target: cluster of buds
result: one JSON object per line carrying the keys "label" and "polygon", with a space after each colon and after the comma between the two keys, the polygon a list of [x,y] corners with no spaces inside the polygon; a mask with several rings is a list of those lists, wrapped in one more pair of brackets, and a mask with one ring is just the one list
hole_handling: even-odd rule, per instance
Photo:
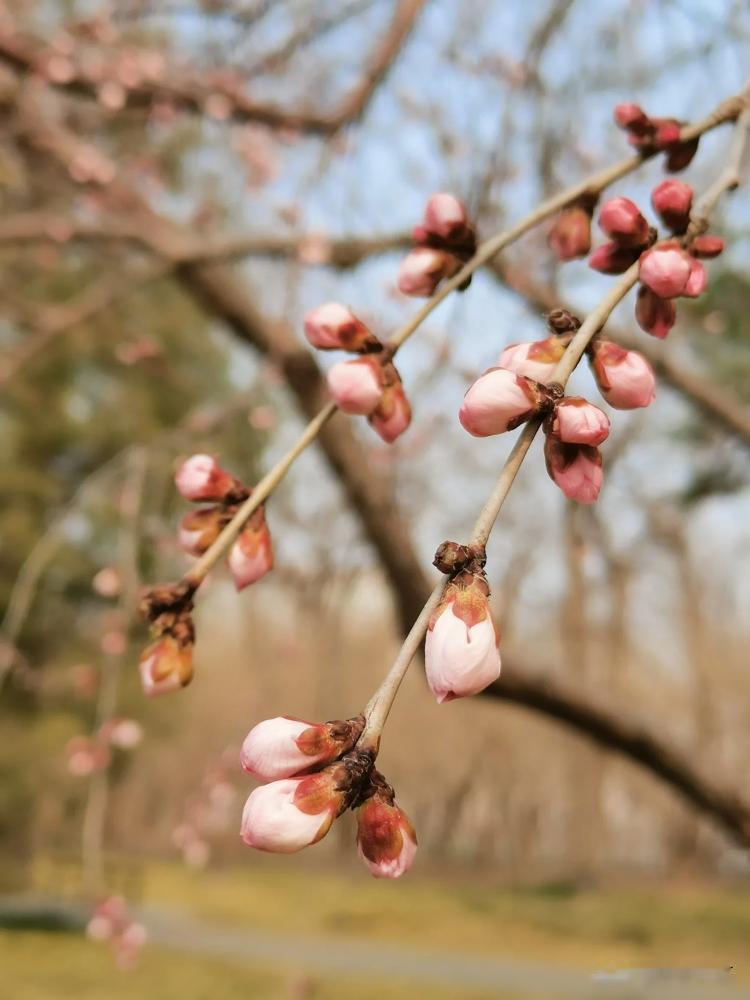
{"label": "cluster of buds", "polygon": [[131,969],[135,964],[139,954],[147,939],[147,934],[144,927],[130,918],[125,900],[120,896],[109,896],[97,904],[86,927],[86,933],[90,940],[98,942],[108,942],[113,948],[117,965],[120,969]]}
{"label": "cluster of buds", "polygon": [[484,550],[445,541],[437,550],[434,561],[435,567],[450,577],[440,602],[430,618],[425,641],[425,667],[428,684],[439,703],[477,694],[498,678],[501,670],[501,660],[498,645],[500,636],[489,609],[490,590],[484,569],[485,559]]}
{"label": "cluster of buds", "polygon": [[[639,352],[627,350],[596,335],[586,349],[591,369],[602,395],[612,408],[626,410],[649,406],[655,397],[656,380],[652,367]],[[549,383],[556,368],[580,323],[579,319],[566,310],[556,309],[546,316],[551,336],[538,341],[513,343],[507,346],[500,355],[499,367],[543,383]]]}
{"label": "cluster of buds", "polygon": [[671,179],[661,182],[652,192],[651,199],[654,209],[664,224],[671,232],[671,238],[652,246],[657,234],[634,203],[627,198],[616,197],[603,204],[598,223],[611,241],[597,248],[589,259],[590,267],[607,274],[621,274],[638,260],[640,284],[636,302],[636,319],[643,330],[659,338],[665,338],[676,319],[675,299],[679,297],[696,298],[706,290],[707,273],[700,259],[714,257],[722,252],[724,245],[722,239],[706,234],[688,237],[693,195],[692,187],[683,182]]}
{"label": "cluster of buds", "polygon": [[[252,491],[220,467],[211,455],[197,454],[187,459],[178,469],[175,479],[178,490],[186,500],[196,503],[212,503],[211,507],[202,507],[183,516],[178,536],[181,547],[190,555],[200,556],[210,547],[237,512],[240,505],[251,495]],[[273,568],[273,554],[270,533],[266,524],[264,508],[262,504],[252,513],[229,551],[228,563],[235,585],[238,591],[257,581]]]}
{"label": "cluster of buds", "polygon": [[187,685],[193,677],[193,649],[195,636],[192,616],[194,587],[182,583],[158,585],[147,592],[141,600],[140,609],[141,615],[150,622],[154,640],[142,653],[139,662],[141,682],[144,691],[149,697],[169,693]]}
{"label": "cluster of buds", "polygon": [[[431,196],[427,202],[423,223],[415,226],[412,236],[415,246],[402,261],[398,277],[398,288],[405,295],[420,297],[430,297],[443,279],[452,277],[476,252],[476,234],[464,203],[450,193],[441,192]],[[471,282],[471,276],[460,286],[459,291],[465,290]]]}
{"label": "cluster of buds", "polygon": [[565,262],[585,256],[591,248],[591,223],[598,196],[592,193],[585,193],[565,208],[556,219],[549,231],[547,238],[548,245],[559,260]]}
{"label": "cluster of buds", "polygon": [[172,842],[181,853],[183,862],[191,868],[201,868],[207,865],[211,857],[213,837],[228,830],[234,821],[234,807],[238,793],[229,779],[229,772],[236,767],[236,748],[224,751],[218,759],[211,761],[205,770],[197,787],[191,790],[186,798],[181,821],[172,832]]}
{"label": "cluster of buds", "polygon": [[639,105],[631,103],[623,103],[616,106],[614,112],[614,120],[619,127],[626,131],[629,143],[643,155],[652,155],[662,151],[666,153],[665,165],[668,172],[677,172],[687,167],[692,160],[698,148],[698,138],[685,141],[681,139],[682,122],[672,118],[650,118]]}
{"label": "cluster of buds", "polygon": [[101,725],[93,737],[76,736],[71,738],[66,745],[66,762],[69,773],[77,777],[87,777],[96,772],[106,769],[111,762],[113,749],[127,751],[135,749],[142,740],[144,730],[136,720],[124,718],[112,718]]}
{"label": "cluster of buds", "polygon": [[359,716],[349,720],[324,723],[311,723],[288,717],[265,720],[252,729],[243,743],[240,760],[243,768],[264,783],[251,793],[243,809],[241,835],[247,846],[274,853],[293,853],[322,840],[337,817],[349,808],[358,808],[358,852],[375,877],[397,878],[410,868],[416,849],[416,836],[408,818],[395,804],[394,792],[374,766],[374,753],[354,748],[364,728],[364,717]]}
{"label": "cluster of buds", "polygon": [[372,427],[386,443],[392,443],[407,429],[411,421],[411,407],[404,391],[400,376],[391,359],[391,351],[347,307],[338,303],[327,303],[309,311],[304,318],[304,328],[307,339],[315,347],[322,350],[342,350],[359,355],[356,359],[337,363],[330,370],[327,377],[328,387],[338,407],[345,413],[366,416]]}
{"label": "cluster of buds", "polygon": [[545,443],[544,451],[547,470],[551,478],[567,498],[585,504],[593,503],[598,497],[603,480],[602,457],[598,447],[609,435],[610,420],[602,410],[581,397],[564,397],[556,402],[544,421]]}

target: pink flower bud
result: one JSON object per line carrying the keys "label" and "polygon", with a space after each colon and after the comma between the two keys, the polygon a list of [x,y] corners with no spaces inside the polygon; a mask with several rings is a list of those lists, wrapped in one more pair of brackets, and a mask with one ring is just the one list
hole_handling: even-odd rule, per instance
{"label": "pink flower bud", "polygon": [[225,509],[221,506],[208,507],[188,512],[182,519],[178,535],[178,541],[181,548],[187,553],[194,556],[200,556],[208,549],[218,536],[228,520]]}
{"label": "pink flower bud", "polygon": [[311,345],[319,349],[328,350],[340,349],[354,352],[358,352],[376,345],[379,341],[360,320],[345,306],[338,303],[326,303],[307,312],[304,318],[304,332]]}
{"label": "pink flower bud", "polygon": [[690,273],[683,294],[684,296],[696,298],[705,292],[707,285],[707,273],[703,264],[692,256],[690,259]]}
{"label": "pink flower bud", "polygon": [[517,427],[539,409],[543,399],[537,382],[501,368],[492,368],[479,377],[466,393],[458,416],[462,426],[471,434],[479,437],[497,434]]}
{"label": "pink flower bud", "polygon": [[260,579],[273,568],[274,564],[271,536],[265,521],[263,507],[256,510],[230,549],[228,563],[237,591],[241,590]]}
{"label": "pink flower bud", "polygon": [[693,196],[693,190],[691,186],[678,180],[669,179],[662,182],[653,189],[651,196],[652,206],[667,227],[679,234],[684,233],[688,226]]}
{"label": "pink flower bud", "polygon": [[678,144],[680,139],[681,125],[676,119],[670,119],[656,118],[652,120],[652,124],[655,128],[655,143],[661,149]]}
{"label": "pink flower bud", "polygon": [[636,247],[644,245],[649,240],[649,224],[634,202],[624,197],[615,197],[606,201],[602,207],[598,218],[599,226],[610,238],[621,246]]}
{"label": "pink flower bud", "polygon": [[391,443],[407,430],[411,422],[411,407],[400,380],[395,384],[387,386],[375,410],[369,415],[368,420],[372,427],[386,443]]}
{"label": "pink flower bud", "polygon": [[641,252],[639,248],[626,247],[614,242],[610,242],[597,247],[588,260],[589,267],[602,273],[610,275],[615,275],[623,273],[639,258]]}
{"label": "pink flower bud", "polygon": [[655,337],[662,339],[666,337],[674,324],[676,319],[676,307],[673,300],[660,298],[648,287],[641,285],[638,291],[635,310],[635,317],[641,329]]}
{"label": "pink flower bud", "polygon": [[377,793],[363,803],[358,812],[357,846],[359,855],[375,878],[398,878],[411,868],[417,848],[416,834],[407,816],[401,809]]}
{"label": "pink flower bud", "polygon": [[192,678],[192,642],[180,642],[167,632],[162,637],[146,648],[141,656],[139,664],[142,686],[146,695],[155,696],[171,692],[187,685]]}
{"label": "pink flower bud", "polygon": [[500,357],[498,363],[499,367],[533,379],[541,383],[547,383],[551,378],[557,365],[565,352],[566,346],[565,341],[558,337],[553,336],[540,341],[512,344],[505,348]]}
{"label": "pink flower bud", "polygon": [[111,756],[109,749],[105,746],[82,736],[70,738],[66,747],[67,767],[70,774],[77,777],[86,777],[107,767],[110,762]]}
{"label": "pink flower bud", "polygon": [[723,252],[725,244],[723,239],[709,234],[704,234],[693,239],[690,247],[690,251],[693,256],[697,258],[713,258],[719,255]]}
{"label": "pink flower bud", "polygon": [[581,397],[565,397],[559,401],[555,407],[552,420],[552,432],[563,442],[573,444],[599,445],[608,437],[610,424],[609,419],[601,409]]}
{"label": "pink flower bud", "polygon": [[417,247],[409,252],[400,264],[397,285],[402,294],[419,297],[430,297],[442,279],[456,272],[461,263],[454,256],[444,251],[429,247]]}
{"label": "pink flower bud", "polygon": [[143,737],[143,730],[140,724],[134,719],[120,718],[110,720],[101,727],[99,733],[100,738],[106,741],[112,746],[122,750],[131,750],[139,745]]}
{"label": "pink flower bud", "polygon": [[632,103],[623,103],[616,105],[614,111],[614,119],[618,127],[628,130],[637,131],[642,131],[650,124],[650,120],[643,110],[639,105]]}
{"label": "pink flower bud", "polygon": [[267,781],[295,776],[322,763],[327,763],[347,752],[353,747],[362,730],[361,719],[323,723],[311,723],[289,717],[277,717],[261,722],[253,728],[243,742],[240,757],[242,767],[263,781]]}
{"label": "pink flower bud", "polygon": [[655,375],[648,361],[638,352],[626,350],[618,345],[604,340],[595,340],[592,346],[592,367],[600,391],[609,404],[618,409],[630,409],[648,406],[655,397]]}
{"label": "pink flower bud", "polygon": [[643,254],[640,259],[639,278],[654,294],[663,299],[670,299],[684,294],[691,270],[691,258],[686,252],[676,245],[655,246]]}
{"label": "pink flower bud", "polygon": [[473,576],[467,585],[454,581],[447,586],[443,599],[430,620],[425,642],[425,666],[428,683],[439,703],[478,693],[499,677],[501,666],[500,655],[497,646],[498,638],[488,605],[488,589],[486,583]]}
{"label": "pink flower bud", "polygon": [[545,457],[548,473],[567,498],[585,504],[593,503],[598,497],[603,482],[602,457],[596,446],[569,444],[560,441],[554,434],[547,434],[545,438]]}
{"label": "pink flower bud", "polygon": [[568,261],[584,256],[589,252],[591,244],[591,213],[580,206],[575,206],[563,210],[552,225],[547,237],[547,244],[560,261]]}
{"label": "pink flower bud", "polygon": [[331,368],[327,376],[328,387],[335,402],[342,411],[350,414],[369,415],[379,403],[383,394],[383,388],[379,371],[380,365],[368,356],[351,361],[341,362]]}
{"label": "pink flower bud", "polygon": [[181,465],[176,474],[175,480],[178,491],[188,500],[200,502],[207,501],[220,502],[232,490],[235,484],[234,478],[222,469],[211,455],[197,454],[189,458]]}
{"label": "pink flower bud", "polygon": [[450,193],[441,192],[433,195],[429,199],[426,206],[424,220],[424,226],[427,231],[443,239],[450,240],[463,235],[469,224],[467,209],[463,202]]}
{"label": "pink flower bud", "polygon": [[342,794],[335,789],[330,773],[325,771],[307,777],[282,779],[257,787],[247,799],[242,815],[241,836],[247,845],[263,851],[279,853],[294,853],[319,841],[328,831],[342,804]]}
{"label": "pink flower bud", "polygon": [[99,942],[108,940],[112,938],[114,932],[114,928],[110,919],[103,915],[96,914],[87,922],[85,933],[90,940]]}

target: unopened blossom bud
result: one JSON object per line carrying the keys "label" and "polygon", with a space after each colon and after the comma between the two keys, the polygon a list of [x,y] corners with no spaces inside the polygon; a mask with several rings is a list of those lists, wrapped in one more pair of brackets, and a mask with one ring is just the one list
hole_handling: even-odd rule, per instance
{"label": "unopened blossom bud", "polygon": [[614,111],[614,120],[619,127],[631,131],[642,131],[649,125],[650,119],[639,105],[632,103],[623,103],[616,105]]}
{"label": "unopened blossom bud", "polygon": [[492,368],[479,377],[466,393],[458,416],[462,426],[471,434],[479,437],[497,434],[517,427],[541,409],[546,400],[543,388],[533,379],[499,368]]}
{"label": "unopened blossom bud", "polygon": [[358,810],[357,848],[360,856],[375,878],[398,878],[410,869],[417,849],[417,839],[413,826],[404,812],[394,804],[390,796],[384,796],[376,792]]}
{"label": "unopened blossom bud", "polygon": [[563,210],[557,218],[549,231],[547,238],[548,245],[559,260],[565,262],[584,256],[589,252],[591,245],[591,212],[580,206],[573,206]]}
{"label": "unopened blossom bud", "polygon": [[400,264],[397,285],[402,294],[419,297],[430,297],[442,279],[455,273],[460,266],[460,261],[450,253],[427,246],[420,246],[410,251]]}
{"label": "unopened blossom bud", "polygon": [[645,245],[649,238],[649,225],[636,204],[626,197],[616,197],[607,200],[602,207],[598,219],[599,226],[615,242],[623,246],[636,247]]}
{"label": "unopened blossom bud", "polygon": [[637,351],[629,351],[612,342],[596,339],[591,346],[591,366],[600,391],[609,404],[618,409],[632,409],[648,406],[655,399],[655,375],[648,361]]}
{"label": "unopened blossom bud", "polygon": [[100,727],[99,736],[112,746],[122,750],[131,750],[139,745],[143,737],[143,730],[140,724],[134,719],[122,718],[111,719]]}
{"label": "unopened blossom bud", "polygon": [[681,181],[670,179],[666,179],[654,188],[651,195],[651,202],[654,209],[667,227],[677,234],[684,233],[688,227],[693,197],[693,190],[691,186]]}
{"label": "unopened blossom bud", "polygon": [[556,404],[552,418],[552,432],[563,442],[573,444],[599,445],[608,437],[610,424],[609,419],[601,409],[581,397],[565,397]]}
{"label": "unopened blossom bud", "polygon": [[541,383],[547,383],[551,378],[566,349],[566,344],[563,339],[553,336],[540,341],[511,344],[503,350],[498,362],[499,367],[533,379]]}
{"label": "unopened blossom bud", "polygon": [[242,815],[241,836],[247,845],[260,850],[277,853],[294,853],[319,841],[327,832],[343,804],[343,794],[337,787],[335,775],[329,768],[319,773],[304,777],[280,779],[256,788],[247,799]]}
{"label": "unopened blossom bud", "polygon": [[203,454],[195,454],[182,463],[175,476],[176,485],[182,496],[191,501],[198,502],[220,502],[235,486],[235,479],[222,469],[211,455]]}
{"label": "unopened blossom bud", "polygon": [[380,401],[375,409],[368,417],[368,421],[379,436],[387,443],[391,443],[407,430],[410,425],[412,416],[411,407],[400,380],[394,384],[386,386]]}
{"label": "unopened blossom bud", "polygon": [[655,142],[658,148],[665,148],[674,145],[679,142],[681,130],[681,124],[675,119],[663,118],[652,119],[652,123],[655,129]]}
{"label": "unopened blossom bud", "polygon": [[640,248],[627,247],[615,242],[609,242],[598,247],[590,256],[588,260],[589,267],[602,273],[610,275],[615,275],[623,273],[638,259],[641,253]]}
{"label": "unopened blossom bud", "polygon": [[441,192],[433,195],[429,198],[425,209],[424,226],[427,231],[443,239],[450,241],[462,236],[469,225],[468,213],[465,204],[451,193]]}
{"label": "unopened blossom bud", "polygon": [[100,742],[91,740],[86,737],[77,736],[70,739],[66,747],[67,767],[69,773],[77,777],[86,777],[107,767],[110,761],[111,754],[108,748]]}
{"label": "unopened blossom bud", "polygon": [[489,589],[484,578],[467,573],[458,577],[447,586],[442,600],[430,619],[425,642],[425,669],[429,685],[439,703],[479,693],[499,676],[501,667],[500,655],[497,647],[498,636],[490,613],[488,599]]}
{"label": "unopened blossom bud", "polygon": [[639,278],[656,295],[663,299],[670,299],[684,294],[691,271],[691,258],[681,247],[672,244],[653,247],[640,257]]}
{"label": "unopened blossom bud", "polygon": [[171,692],[187,685],[192,678],[193,671],[192,662],[192,642],[178,640],[169,633],[166,633],[145,649],[141,656],[139,665],[142,687],[147,695],[154,696]]}
{"label": "unopened blossom bud", "polygon": [[371,349],[379,344],[378,340],[362,322],[344,305],[334,302],[321,305],[308,311],[304,318],[304,332],[309,342],[318,349],[329,350],[339,349],[355,352]]}
{"label": "unopened blossom bud", "polygon": [[178,536],[178,541],[181,548],[187,553],[194,556],[201,556],[216,539],[227,522],[226,510],[220,505],[207,508],[202,508],[188,512],[181,520]]}
{"label": "unopened blossom bud", "polygon": [[719,237],[708,234],[704,234],[694,238],[690,246],[690,251],[693,256],[697,258],[714,258],[722,253],[725,245],[724,240]]}
{"label": "unopened blossom bud", "polygon": [[378,363],[368,356],[351,361],[341,362],[331,368],[327,376],[328,387],[335,402],[342,411],[350,414],[369,415],[380,402],[383,392]]}
{"label": "unopened blossom bud", "polygon": [[645,285],[640,285],[636,299],[635,316],[640,327],[646,332],[660,339],[665,338],[675,323],[676,317],[676,307],[673,300],[661,298]]}
{"label": "unopened blossom bud", "polygon": [[474,552],[471,547],[451,541],[445,541],[439,545],[436,551],[433,563],[440,572],[452,575],[464,568],[474,557]]}
{"label": "unopened blossom bud", "polygon": [[228,556],[228,563],[237,591],[241,590],[260,579],[274,567],[274,559],[270,532],[266,524],[262,506],[251,517],[232,546]]}
{"label": "unopened blossom bud", "polygon": [[691,256],[690,261],[690,271],[688,279],[683,292],[683,296],[696,298],[706,291],[708,277],[707,272],[703,264],[698,260]]}
{"label": "unopened blossom bud", "polygon": [[265,720],[254,727],[245,739],[241,748],[240,761],[243,768],[263,781],[292,777],[338,758],[352,748],[362,731],[363,718],[325,723],[311,723],[289,717],[277,717]]}
{"label": "unopened blossom bud", "polygon": [[567,309],[557,308],[550,311],[546,316],[547,325],[551,332],[559,336],[577,331],[581,325],[581,320]]}
{"label": "unopened blossom bud", "polygon": [[548,473],[567,498],[585,504],[593,503],[598,497],[603,481],[602,458],[598,448],[588,445],[566,444],[553,434],[546,434],[545,439],[545,457]]}
{"label": "unopened blossom bud", "polygon": [[665,158],[665,168],[670,172],[679,172],[689,165],[698,149],[699,139],[697,138],[684,142],[676,142],[667,149],[667,154]]}

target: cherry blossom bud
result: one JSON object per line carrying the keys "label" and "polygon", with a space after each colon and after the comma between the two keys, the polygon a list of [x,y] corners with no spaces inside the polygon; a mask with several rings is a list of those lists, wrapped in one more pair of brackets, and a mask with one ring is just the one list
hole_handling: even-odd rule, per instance
{"label": "cherry blossom bud", "polygon": [[228,564],[238,592],[260,579],[274,567],[274,560],[270,533],[266,524],[263,507],[255,511],[232,546],[228,556]]}
{"label": "cherry blossom bud", "polygon": [[655,246],[643,254],[640,259],[639,278],[656,295],[663,299],[670,299],[684,294],[691,271],[691,258],[686,252],[676,245]]}
{"label": "cherry blossom bud", "polygon": [[670,172],[678,172],[689,165],[698,149],[699,139],[696,138],[687,142],[677,142],[668,151],[665,160],[665,167]]}
{"label": "cherry blossom bud", "polygon": [[327,377],[328,386],[335,402],[342,411],[350,414],[369,415],[379,403],[383,394],[383,388],[378,363],[367,356],[359,359],[337,363],[329,371]]}
{"label": "cherry blossom bud", "polygon": [[424,226],[427,231],[441,238],[449,241],[463,235],[469,225],[467,209],[463,202],[450,193],[442,192],[431,195],[426,206],[424,220]]}
{"label": "cherry blossom bud", "polygon": [[598,497],[603,480],[602,459],[601,454],[596,447],[587,445],[567,444],[561,441],[553,434],[547,434],[545,440],[545,457],[548,473],[567,498],[585,504],[593,503]]}
{"label": "cherry blossom bud", "polygon": [[660,298],[648,287],[641,285],[638,291],[635,310],[635,317],[642,330],[662,340],[666,337],[674,324],[676,319],[676,307],[673,300]]}
{"label": "cherry blossom bud", "polygon": [[565,397],[556,404],[552,419],[552,432],[563,442],[573,444],[599,445],[608,437],[610,424],[609,419],[601,409],[581,397]]}
{"label": "cherry blossom bud", "polygon": [[96,772],[105,769],[110,762],[111,755],[109,750],[105,745],[82,736],[77,736],[70,739],[66,747],[67,767],[69,773],[77,777],[87,777]]}
{"label": "cherry blossom bud", "polygon": [[610,275],[615,275],[623,273],[638,259],[641,253],[640,248],[626,247],[614,242],[610,242],[597,247],[588,260],[589,267],[602,273]]}
{"label": "cherry blossom bud", "polygon": [[408,253],[400,265],[397,283],[399,289],[403,294],[419,297],[430,297],[442,279],[456,272],[460,264],[456,257],[444,251],[425,246],[415,248]]}
{"label": "cherry blossom bud", "polygon": [[90,940],[99,942],[109,940],[113,936],[114,928],[111,920],[106,916],[99,914],[95,914],[87,923],[85,931],[86,935]]}
{"label": "cherry blossom bud", "polygon": [[649,224],[634,202],[624,197],[615,197],[606,201],[601,209],[598,220],[599,226],[612,240],[622,246],[636,247],[644,245],[649,240]]}
{"label": "cherry blossom bud", "polygon": [[416,834],[406,814],[391,801],[377,793],[363,803],[358,812],[357,819],[358,823],[357,842],[358,853],[375,878],[398,878],[411,868],[417,848]]}
{"label": "cherry blossom bud", "polygon": [[311,723],[289,717],[277,717],[261,722],[253,728],[243,742],[240,757],[242,768],[264,781],[292,777],[319,765],[332,761],[352,748],[362,731],[363,721],[361,717],[351,720],[326,723]]}
{"label": "cherry blossom bud", "polygon": [[688,226],[693,197],[693,190],[691,186],[678,180],[669,179],[662,182],[653,189],[651,196],[651,204],[666,226],[674,232],[679,234],[684,233]]}
{"label": "cherry blossom bud", "polygon": [[204,454],[196,454],[182,463],[175,476],[176,486],[182,496],[189,500],[198,502],[209,501],[217,502],[222,501],[235,485],[234,478],[222,469],[212,456]]}
{"label": "cherry blossom bud", "polygon": [[692,256],[690,259],[690,273],[683,294],[684,296],[696,298],[705,292],[707,285],[707,273],[703,264]]}
{"label": "cherry blossom bud", "polygon": [[203,508],[189,512],[182,518],[178,534],[178,543],[183,550],[190,555],[199,556],[203,554],[216,539],[227,522],[226,510],[221,506],[214,506],[209,508]]}
{"label": "cherry blossom bud", "polygon": [[589,252],[591,245],[591,213],[581,206],[573,206],[562,211],[553,224],[547,236],[547,244],[559,260],[565,262],[584,256]]}
{"label": "cherry blossom bud", "polygon": [[319,841],[328,831],[343,802],[341,794],[329,769],[306,777],[281,779],[256,788],[247,799],[242,815],[241,836],[247,845],[263,851],[279,853],[294,853]]}
{"label": "cherry blossom bud", "polygon": [[139,745],[143,737],[143,729],[135,719],[117,718],[108,721],[100,727],[99,736],[113,747],[123,750],[131,750]]}
{"label": "cherry blossom bud", "polygon": [[554,336],[538,341],[512,344],[505,348],[500,357],[498,363],[499,367],[533,379],[543,384],[550,380],[558,363],[565,352],[566,344],[563,339]]}
{"label": "cherry blossom bud", "polygon": [[471,434],[479,437],[497,434],[515,428],[528,419],[541,408],[544,400],[542,387],[536,381],[501,368],[492,368],[479,377],[466,393],[458,416],[462,426]]}
{"label": "cherry blossom bud", "polygon": [[655,128],[655,139],[656,145],[660,148],[671,146],[679,142],[681,127],[680,123],[674,119],[653,119],[652,123]]}
{"label": "cherry blossom bud", "polygon": [[369,415],[368,420],[372,427],[386,443],[391,443],[407,430],[411,422],[411,407],[400,380],[396,384],[387,386],[375,410]]}
{"label": "cherry blossom bud", "polygon": [[501,666],[500,655],[497,646],[498,638],[489,608],[487,583],[481,578],[467,573],[466,581],[460,575],[448,585],[440,604],[431,617],[425,641],[425,666],[428,683],[439,703],[478,693],[499,677]]}
{"label": "cherry blossom bud", "polygon": [[311,345],[319,349],[328,350],[340,349],[355,352],[371,349],[379,343],[377,339],[369,330],[346,306],[334,302],[321,305],[307,312],[304,318],[304,332]]}
{"label": "cherry blossom bud", "polygon": [[187,641],[179,641],[169,633],[165,633],[155,642],[146,648],[141,656],[139,664],[142,685],[145,693],[151,697],[171,692],[187,685],[193,677],[192,658],[192,643]]}
{"label": "cherry blossom bud", "polygon": [[627,350],[612,342],[596,339],[591,346],[592,369],[600,391],[609,404],[616,409],[631,409],[648,406],[655,399],[655,375],[648,361],[638,352]]}
{"label": "cherry blossom bud", "polygon": [[690,247],[690,251],[693,256],[697,258],[714,258],[722,253],[725,245],[724,240],[719,237],[708,234],[704,234],[693,239]]}
{"label": "cherry blossom bud", "polygon": [[650,120],[643,110],[639,105],[632,103],[621,103],[616,106],[614,110],[614,119],[618,127],[631,131],[642,131],[650,124]]}

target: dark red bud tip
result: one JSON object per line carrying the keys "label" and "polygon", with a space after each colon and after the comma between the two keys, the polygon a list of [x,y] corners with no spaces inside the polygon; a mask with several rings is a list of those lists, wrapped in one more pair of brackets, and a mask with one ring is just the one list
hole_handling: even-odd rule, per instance
{"label": "dark red bud tip", "polygon": [[695,238],[690,247],[690,251],[694,257],[701,258],[712,258],[721,254],[724,250],[725,244],[722,238],[708,234],[704,234]]}

